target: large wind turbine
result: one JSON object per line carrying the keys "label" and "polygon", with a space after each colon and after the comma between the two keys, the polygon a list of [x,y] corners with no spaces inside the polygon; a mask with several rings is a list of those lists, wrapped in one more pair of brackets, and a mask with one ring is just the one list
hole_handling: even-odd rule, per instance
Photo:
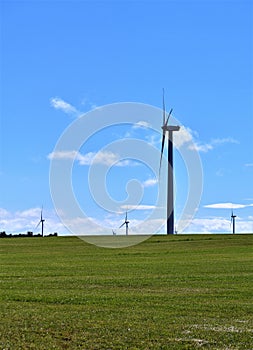
{"label": "large wind turbine", "polygon": [[164,88],[163,90],[163,121],[162,130],[163,130],[162,141],[161,152],[159,174],[160,173],[165,142],[166,133],[168,132],[168,172],[167,195],[167,234],[174,234],[174,195],[173,162],[173,131],[179,131],[180,127],[178,126],[168,125],[169,119],[172,113],[172,108],[170,111],[166,119],[165,103],[164,96]]}
{"label": "large wind turbine", "polygon": [[235,233],[235,219],[237,216],[233,214],[233,210],[232,209],[231,218],[232,229],[233,227],[232,231],[234,235]]}
{"label": "large wind turbine", "polygon": [[36,227],[37,228],[40,224],[41,222],[41,234],[43,238],[44,232],[44,223],[45,219],[43,219],[43,214],[42,216],[43,211],[43,207],[42,206],[41,213],[41,217],[39,222]]}
{"label": "large wind turbine", "polygon": [[126,213],[125,220],[122,225],[121,224],[119,228],[124,227],[122,226],[126,225],[126,235],[128,235],[128,226],[129,222],[127,216],[127,211]]}

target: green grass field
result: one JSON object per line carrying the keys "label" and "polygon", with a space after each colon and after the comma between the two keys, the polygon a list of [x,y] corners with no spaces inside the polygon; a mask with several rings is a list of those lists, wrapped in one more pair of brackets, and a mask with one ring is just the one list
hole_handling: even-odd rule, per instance
{"label": "green grass field", "polygon": [[253,235],[178,235],[176,236],[154,236],[141,244],[127,248],[117,249],[106,249],[90,245],[75,237],[21,238],[0,239],[1,269],[0,308],[1,312],[0,333],[0,349],[45,349],[49,350],[56,349],[194,349],[253,349]]}

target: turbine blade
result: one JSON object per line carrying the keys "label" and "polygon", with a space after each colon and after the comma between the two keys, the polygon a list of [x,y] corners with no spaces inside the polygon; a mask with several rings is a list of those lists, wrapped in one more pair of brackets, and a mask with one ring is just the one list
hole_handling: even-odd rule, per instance
{"label": "turbine blade", "polygon": [[37,229],[41,222],[41,219],[37,225],[36,225],[35,229]]}
{"label": "turbine blade", "polygon": [[164,149],[165,139],[165,132],[163,132],[162,142],[161,153],[160,160],[159,173],[159,177],[160,175],[161,166],[162,162],[162,158]]}
{"label": "turbine blade", "polygon": [[123,227],[126,223],[125,221],[123,224],[119,226],[119,228]]}
{"label": "turbine blade", "polygon": [[167,126],[169,119],[172,113],[173,109],[171,109],[169,113],[167,118],[165,126],[166,125]]}
{"label": "turbine blade", "polygon": [[163,126],[165,123],[165,112],[166,114],[165,107],[165,102],[164,91],[164,87],[163,90]]}
{"label": "turbine blade", "polygon": [[125,222],[127,221],[127,213],[126,211]]}

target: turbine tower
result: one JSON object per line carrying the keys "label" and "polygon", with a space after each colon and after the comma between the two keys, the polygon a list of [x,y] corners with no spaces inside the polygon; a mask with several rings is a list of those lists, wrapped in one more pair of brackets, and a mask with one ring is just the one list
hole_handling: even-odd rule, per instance
{"label": "turbine tower", "polygon": [[233,210],[232,209],[231,217],[232,231],[234,235],[235,233],[235,219],[237,216],[233,214]]}
{"label": "turbine tower", "polygon": [[168,171],[167,194],[167,234],[174,234],[174,195],[173,160],[173,132],[181,130],[179,126],[173,126],[168,124],[169,119],[172,113],[172,108],[170,111],[166,119],[165,103],[164,96],[164,88],[163,91],[163,123],[162,128],[163,132],[162,139],[161,153],[160,162],[159,175],[160,173],[161,167],[164,148],[165,142],[166,133],[168,132]]}
{"label": "turbine tower", "polygon": [[124,227],[122,226],[126,225],[126,237],[128,234],[128,226],[129,222],[127,216],[127,211],[126,213],[125,220],[122,225],[121,224],[119,228]]}
{"label": "turbine tower", "polygon": [[43,214],[42,216],[43,211],[43,207],[42,206],[41,213],[41,217],[39,222],[36,227],[37,228],[40,224],[41,222],[41,234],[43,238],[44,232],[44,225],[45,219],[43,219]]}

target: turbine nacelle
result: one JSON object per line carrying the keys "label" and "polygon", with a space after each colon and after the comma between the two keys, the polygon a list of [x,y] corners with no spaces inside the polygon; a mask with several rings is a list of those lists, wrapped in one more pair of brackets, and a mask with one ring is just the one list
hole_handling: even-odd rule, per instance
{"label": "turbine nacelle", "polygon": [[161,127],[164,133],[167,131],[173,131],[171,132],[175,131],[179,131],[180,130],[180,126],[166,125],[164,125]]}

